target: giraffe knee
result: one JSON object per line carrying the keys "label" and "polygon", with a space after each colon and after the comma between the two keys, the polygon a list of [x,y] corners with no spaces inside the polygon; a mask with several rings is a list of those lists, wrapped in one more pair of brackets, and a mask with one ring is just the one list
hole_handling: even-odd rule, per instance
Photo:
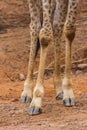
{"label": "giraffe knee", "polygon": [[74,27],[64,27],[64,29],[65,37],[71,42],[74,40],[76,28]]}
{"label": "giraffe knee", "polygon": [[41,37],[40,40],[41,45],[45,47],[47,47],[50,41],[49,40],[47,37]]}
{"label": "giraffe knee", "polygon": [[40,31],[39,37],[41,46],[47,47],[49,44],[53,42],[53,34],[52,30],[48,29],[50,30],[42,28]]}

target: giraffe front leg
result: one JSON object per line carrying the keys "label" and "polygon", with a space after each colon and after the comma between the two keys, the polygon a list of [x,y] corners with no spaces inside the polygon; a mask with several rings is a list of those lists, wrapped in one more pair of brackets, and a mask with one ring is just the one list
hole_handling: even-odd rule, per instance
{"label": "giraffe front leg", "polygon": [[44,93],[43,80],[44,82],[44,74],[46,59],[47,52],[48,46],[53,40],[53,35],[52,30],[50,16],[50,12],[49,14],[50,10],[50,5],[49,0],[42,0],[43,12],[43,22],[42,29],[40,31],[39,38],[41,46],[40,54],[40,58],[39,71],[37,81],[36,86],[33,93],[33,97],[32,101],[30,105],[29,112],[30,115],[36,115],[41,113],[42,100]]}
{"label": "giraffe front leg", "polygon": [[35,62],[36,49],[39,36],[39,32],[41,27],[40,16],[39,8],[37,4],[37,3],[39,4],[37,0],[36,1],[32,0],[29,0],[29,7],[31,20],[30,27],[30,39],[31,37],[30,51],[29,62],[28,71],[27,78],[24,84],[24,89],[21,95],[21,102],[26,102],[31,101],[33,94],[34,81],[33,80],[33,74]]}
{"label": "giraffe front leg", "polygon": [[63,81],[63,94],[64,92],[63,97],[63,102],[65,106],[74,106],[75,104],[75,99],[72,87],[71,72],[71,50],[72,42],[74,38],[75,34],[75,28],[72,28],[72,31],[70,28],[70,30],[66,28],[64,29],[66,41],[66,53],[65,68],[65,73]]}
{"label": "giraffe front leg", "polygon": [[38,38],[37,34],[38,34],[37,30],[35,30],[31,29],[31,40],[30,53],[29,60],[28,71],[27,78],[24,84],[24,89],[21,95],[21,102],[31,102],[31,101],[33,94],[34,81],[33,80],[33,73],[34,69],[35,59],[36,48],[38,40]]}
{"label": "giraffe front leg", "polygon": [[44,88],[43,84],[44,80],[44,74],[46,59],[48,47],[48,45],[51,41],[52,35],[48,36],[48,34],[47,36],[45,31],[44,33],[44,28],[42,28],[40,32],[40,42],[41,44],[40,57],[39,72],[37,80],[36,86],[33,93],[33,97],[32,101],[30,105],[29,112],[30,115],[36,115],[41,113],[42,100],[44,93]]}
{"label": "giraffe front leg", "polygon": [[31,35],[31,40],[30,53],[29,60],[28,71],[27,78],[24,84],[24,89],[21,95],[21,102],[24,102],[22,103],[27,102],[31,102],[32,97],[33,93],[34,82],[33,79],[33,74],[35,61],[35,57],[36,49],[38,38],[37,34],[38,34],[37,30],[35,30],[35,26],[34,28],[32,24],[31,29],[31,33],[30,31]]}
{"label": "giraffe front leg", "polygon": [[24,83],[24,87],[23,91],[21,95],[21,102],[24,102],[22,103],[27,102],[31,102],[32,97],[33,93],[34,83],[33,79],[33,75],[35,60],[36,47],[37,43],[37,37],[35,36],[31,36],[31,42],[30,53],[29,62],[28,71],[27,78]]}

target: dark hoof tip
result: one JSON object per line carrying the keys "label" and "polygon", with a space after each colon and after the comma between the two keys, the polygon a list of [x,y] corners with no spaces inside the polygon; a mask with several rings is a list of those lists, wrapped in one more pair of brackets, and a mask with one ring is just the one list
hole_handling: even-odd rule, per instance
{"label": "dark hoof tip", "polygon": [[31,107],[29,110],[29,115],[37,115],[41,114],[42,111],[41,108],[39,108]]}
{"label": "dark hoof tip", "polygon": [[71,100],[71,106],[75,106],[75,99],[71,99],[70,102]]}
{"label": "dark hoof tip", "polygon": [[69,99],[71,98],[67,99],[64,99],[63,102],[64,106],[69,107],[76,105],[75,104],[75,99]]}
{"label": "dark hoof tip", "polygon": [[23,103],[27,102],[31,102],[32,99],[29,97],[21,97],[20,101]]}
{"label": "dark hoof tip", "polygon": [[64,99],[63,98],[63,93],[60,93],[57,97],[56,95],[56,100]]}
{"label": "dark hoof tip", "polygon": [[70,106],[70,102],[69,99],[64,99],[63,102],[64,106],[68,106],[66,107]]}
{"label": "dark hoof tip", "polygon": [[26,100],[25,97],[21,97],[20,101],[23,103],[25,103]]}
{"label": "dark hoof tip", "polygon": [[26,97],[26,102],[31,102],[33,100],[29,97]]}

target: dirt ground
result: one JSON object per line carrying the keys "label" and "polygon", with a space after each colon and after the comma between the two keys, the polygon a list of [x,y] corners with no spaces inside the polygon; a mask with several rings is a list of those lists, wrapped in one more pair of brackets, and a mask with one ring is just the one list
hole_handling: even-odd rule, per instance
{"label": "dirt ground", "polygon": [[[26,3],[26,0],[16,0],[12,1],[8,0],[0,0],[0,130],[33,130],[37,129],[38,130],[87,130],[87,60],[83,61],[79,64],[80,68],[75,68],[75,69],[72,74],[73,83],[73,87],[76,99],[76,105],[73,107],[65,107],[63,106],[63,102],[61,100],[57,101],[56,102],[55,96],[55,92],[53,82],[53,76],[51,71],[45,75],[45,95],[43,99],[42,114],[37,116],[29,116],[28,111],[29,107],[28,103],[24,104],[20,103],[20,96],[23,89],[24,79],[26,78],[28,61],[29,59],[30,46],[29,25],[30,20],[29,18],[28,7]],[[76,24],[77,27],[76,36],[72,46],[73,53],[72,58],[73,61],[77,60],[81,60],[87,58],[87,0],[83,0],[81,3],[81,0],[80,0],[79,11]],[[53,61],[53,52],[49,51],[48,53],[47,66]],[[61,45],[61,55],[65,50],[65,42],[63,37]],[[38,70],[39,53],[35,62],[35,72]],[[20,77],[20,74],[24,76],[22,80]],[[64,64],[64,58],[60,63]],[[34,76],[35,81],[36,83],[36,77],[38,76]],[[52,48],[51,50],[53,50],[53,45]],[[51,67],[53,68],[53,64]]]}
{"label": "dirt ground", "polygon": [[41,130],[86,130],[87,128],[87,74],[82,75],[74,76],[73,77],[74,87],[74,91],[76,98],[76,106],[72,107],[64,107],[62,101],[56,101],[55,96],[55,91],[53,85],[53,81],[51,77],[49,80],[45,80],[45,96],[43,100],[42,113],[41,115],[35,116],[29,116],[28,113],[29,105],[28,103],[24,104],[20,103],[19,99],[20,99],[21,92],[23,88],[23,82],[16,82],[2,83],[0,86],[0,130],[23,130],[36,130],[34,129]]}

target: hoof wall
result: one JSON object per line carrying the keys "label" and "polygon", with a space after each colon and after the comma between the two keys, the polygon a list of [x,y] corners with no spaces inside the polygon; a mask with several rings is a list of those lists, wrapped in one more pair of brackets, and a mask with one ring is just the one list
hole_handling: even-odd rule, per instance
{"label": "hoof wall", "polygon": [[23,103],[27,102],[31,102],[32,99],[29,97],[21,97],[20,101]]}
{"label": "hoof wall", "polygon": [[42,110],[41,112],[41,108],[36,108],[38,107],[34,108],[36,107],[31,107],[29,110],[29,115],[37,115],[41,114]]}
{"label": "hoof wall", "polygon": [[76,105],[75,104],[75,99],[69,99],[71,98],[67,99],[64,99],[63,102],[64,106],[68,107]]}

